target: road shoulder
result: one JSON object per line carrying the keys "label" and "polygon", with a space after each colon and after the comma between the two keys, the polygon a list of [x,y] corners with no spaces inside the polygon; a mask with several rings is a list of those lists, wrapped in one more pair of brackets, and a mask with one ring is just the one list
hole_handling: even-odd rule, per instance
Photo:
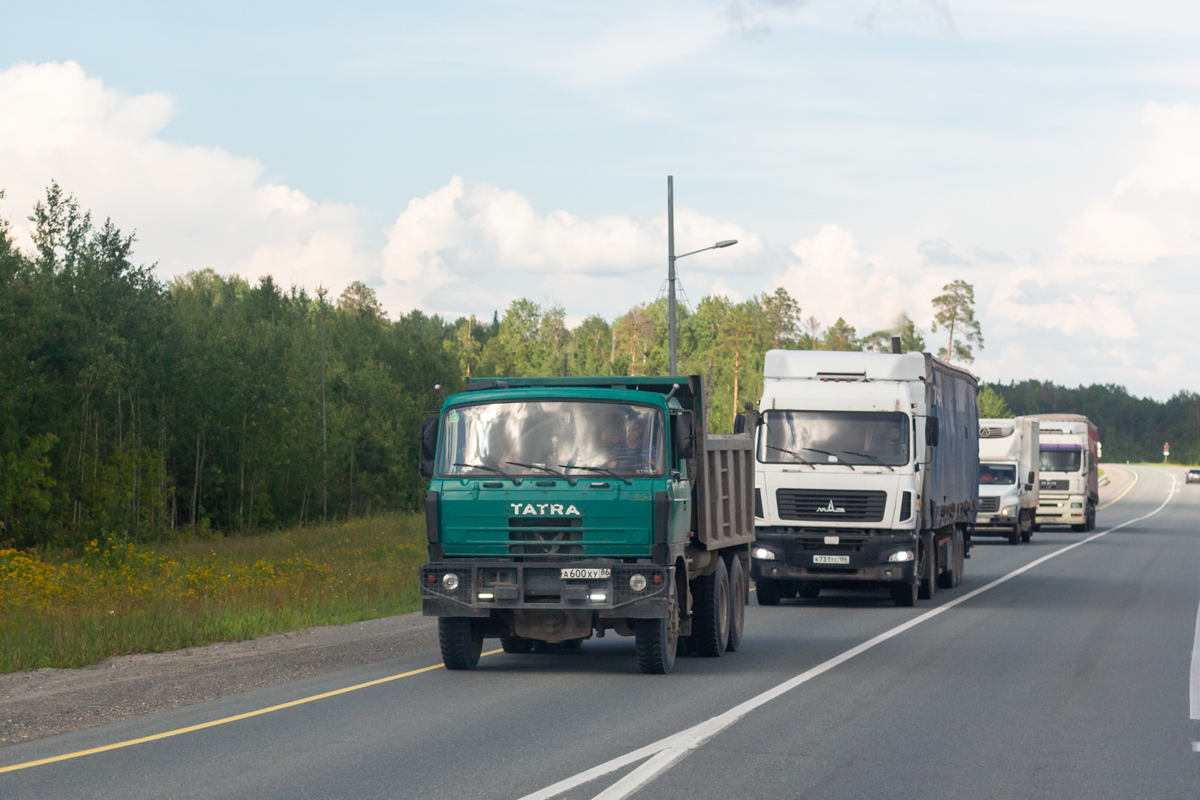
{"label": "road shoulder", "polygon": [[80,669],[43,669],[0,676],[0,747],[131,718],[423,651],[437,647],[436,620],[415,613],[338,626],[330,626],[230,643],[222,643],[164,653],[124,656]]}

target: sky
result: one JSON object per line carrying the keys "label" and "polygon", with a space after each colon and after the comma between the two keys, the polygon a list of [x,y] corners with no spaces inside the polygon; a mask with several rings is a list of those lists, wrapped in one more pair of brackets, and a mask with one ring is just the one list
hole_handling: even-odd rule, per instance
{"label": "sky", "polygon": [[9,35],[0,46],[0,211],[28,247],[28,214],[53,179],[95,215],[137,234],[136,256],[166,281],[199,268],[339,292],[354,280],[372,285],[388,312],[491,316],[519,297],[562,306],[573,323],[595,313],[610,319],[661,295],[666,274],[666,175],[674,175],[676,244],[680,253],[733,237],[739,244],[678,261],[683,290],[693,304],[710,292],[739,300],[783,286],[825,326],[841,317],[864,333],[886,327],[905,310],[936,349],[930,301],[952,279],[973,283],[985,342],[971,369],[988,381],[1040,379],[1066,384],[1115,383],[1156,399],[1200,389],[1200,361],[1193,356],[1200,278],[1200,4],[1172,0],[776,0],[394,3],[59,3],[52,0],[3,10]]}

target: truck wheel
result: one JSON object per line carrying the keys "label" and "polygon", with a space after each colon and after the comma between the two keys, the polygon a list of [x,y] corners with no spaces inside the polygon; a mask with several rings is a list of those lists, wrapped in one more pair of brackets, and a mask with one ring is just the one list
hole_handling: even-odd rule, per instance
{"label": "truck wheel", "polygon": [[679,641],[678,628],[679,607],[673,587],[667,619],[636,619],[635,624],[635,647],[640,671],[645,674],[668,674],[673,668]]}
{"label": "truck wheel", "polygon": [[1035,526],[1032,523],[1032,521],[1026,518],[1024,527],[1021,533],[1021,543],[1029,543],[1031,540],[1033,531]]}
{"label": "truck wheel", "polygon": [[895,604],[899,607],[911,607],[915,605],[918,593],[918,582],[910,583],[895,583],[891,584],[890,589]]}
{"label": "truck wheel", "polygon": [[504,652],[512,654],[527,654],[531,652],[533,648],[533,640],[515,635],[501,637],[501,645]]}
{"label": "truck wheel", "polygon": [[960,529],[956,535],[956,544],[955,577],[954,586],[956,587],[962,584],[965,574],[965,562],[968,546],[967,542],[968,536]]}
{"label": "truck wheel", "polygon": [[923,538],[924,548],[921,573],[918,585],[918,598],[927,600],[932,598],[937,592],[938,559],[936,547],[933,542],[933,538],[931,534],[928,538]]}
{"label": "truck wheel", "polygon": [[438,622],[439,643],[445,667],[449,670],[470,670],[476,666],[481,655],[483,639],[482,627],[471,618],[453,617],[439,617]]}
{"label": "truck wheel", "polygon": [[730,595],[729,576],[723,559],[718,558],[716,570],[710,575],[697,578],[693,583],[694,600],[691,641],[699,656],[719,657],[725,652],[729,637]]}
{"label": "truck wheel", "polygon": [[1016,522],[1010,531],[1007,538],[1010,545],[1016,545],[1020,543],[1021,539],[1021,530],[1020,523]]}
{"label": "truck wheel", "polygon": [[726,650],[731,652],[739,650],[744,628],[746,580],[740,557],[735,556],[729,560],[729,597],[730,605],[728,638]]}
{"label": "truck wheel", "polygon": [[777,606],[781,599],[779,583],[773,579],[760,579],[755,583],[757,601],[760,606]]}
{"label": "truck wheel", "polygon": [[799,597],[803,599],[816,599],[819,595],[821,590],[819,585],[813,584],[800,584],[798,591]]}

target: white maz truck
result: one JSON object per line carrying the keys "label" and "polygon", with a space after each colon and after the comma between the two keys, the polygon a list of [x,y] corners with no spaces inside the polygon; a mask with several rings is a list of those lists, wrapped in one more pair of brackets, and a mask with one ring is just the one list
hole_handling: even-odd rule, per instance
{"label": "white maz truck", "polygon": [[1094,529],[1098,502],[1098,468],[1099,450],[1098,429],[1086,416],[1072,414],[1045,414],[1032,416],[1040,424],[1040,496],[1034,528],[1044,525],[1070,525],[1075,532],[1085,532]]}
{"label": "white maz truck", "polygon": [[1013,419],[980,419],[979,424],[979,507],[973,535],[1004,535],[1012,545],[1031,540],[1039,499],[1039,421],[1028,417],[1017,417]]}
{"label": "white maz truck", "polygon": [[815,598],[823,588],[889,589],[897,605],[907,606],[961,582],[970,527],[975,521],[978,496],[978,418],[974,375],[921,353],[899,354],[772,350],[766,353],[760,427],[756,439],[756,529],[751,568],[760,605],[774,605],[786,597]]}

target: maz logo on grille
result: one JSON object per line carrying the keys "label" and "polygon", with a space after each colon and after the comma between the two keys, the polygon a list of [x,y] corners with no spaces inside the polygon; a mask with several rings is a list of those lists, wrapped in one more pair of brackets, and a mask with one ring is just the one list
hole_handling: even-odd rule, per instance
{"label": "maz logo on grille", "polygon": [[845,513],[845,508],[841,507],[835,507],[832,499],[830,499],[827,506],[821,507],[817,507],[814,511],[822,513]]}

